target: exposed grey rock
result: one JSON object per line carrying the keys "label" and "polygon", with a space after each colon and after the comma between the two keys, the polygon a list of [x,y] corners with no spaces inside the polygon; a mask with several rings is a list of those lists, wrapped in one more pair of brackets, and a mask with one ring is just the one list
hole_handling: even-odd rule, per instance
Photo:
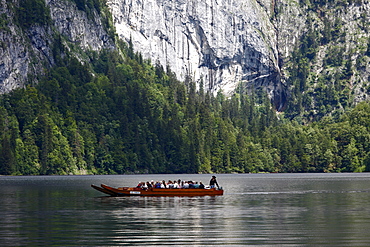
{"label": "exposed grey rock", "polygon": [[25,80],[29,70],[28,65],[29,61],[29,53],[26,48],[24,44],[26,43],[23,36],[19,35],[20,31],[12,22],[12,17],[13,13],[8,9],[6,1],[2,0],[0,3],[0,13],[3,17],[7,17],[5,20],[7,24],[7,28],[1,28],[0,31],[0,92],[8,92],[22,85]]}
{"label": "exposed grey rock", "polygon": [[50,14],[55,26],[58,30],[61,35],[68,38],[68,42],[69,41],[79,46],[84,49],[88,49],[96,51],[113,46],[112,41],[108,37],[107,33],[102,24],[101,17],[94,10],[92,16],[88,17],[86,13],[78,10],[75,4],[69,1],[57,0],[47,0],[46,2],[50,9]]}
{"label": "exposed grey rock", "polygon": [[[68,40],[64,44],[68,49],[72,45],[78,46],[84,50],[91,50],[98,51],[104,48],[110,48],[114,46],[113,42],[103,27],[101,17],[95,12],[93,12],[93,18],[88,18],[85,12],[79,11],[74,3],[70,1],[60,0],[47,0],[46,3],[50,10],[52,21],[52,26],[42,26],[35,24],[25,31],[14,22],[15,15],[13,6],[9,7],[6,0],[0,0],[0,14],[2,14],[2,18],[6,17],[8,25],[6,29],[0,29],[0,93],[5,93],[19,87],[23,87],[30,78],[32,78],[32,83],[36,83],[38,76],[43,74],[45,68],[49,68],[55,64],[52,52],[52,46],[54,41],[55,35],[60,35]],[[79,57],[81,55],[75,52],[75,56]],[[55,33],[54,27],[59,32]],[[83,62],[85,60],[79,59]]]}
{"label": "exposed grey rock", "polygon": [[[331,56],[331,47],[336,47],[346,61],[350,60],[353,72],[345,82],[353,95],[353,103],[369,98],[370,56],[364,54],[369,44],[370,2],[364,0],[320,2],[319,8],[312,8],[314,1],[246,0],[108,0],[107,5],[111,11],[115,28],[120,38],[133,41],[134,49],[142,53],[144,57],[152,60],[153,64],[160,63],[165,69],[168,65],[180,80],[191,79],[199,84],[202,80],[205,89],[215,93],[221,90],[227,95],[231,95],[241,81],[246,88],[264,87],[279,110],[284,106],[288,87],[292,89],[288,67],[292,66],[290,58],[294,49],[310,28],[317,31],[320,40],[326,24],[330,23],[330,31],[335,30],[334,24],[338,19],[341,36],[317,47],[316,56],[310,63],[309,76],[310,88],[304,93],[313,92],[317,80],[328,80],[327,84],[335,84],[336,77],[345,71],[345,65],[325,66],[325,60]],[[50,11],[51,21],[47,26],[33,25],[25,30],[17,26],[15,10],[20,0],[0,0],[1,27],[0,32],[0,93],[8,92],[18,87],[23,87],[27,82],[36,83],[38,76],[55,64],[52,47],[55,37],[59,37],[65,48],[83,62],[87,60],[83,53],[90,50],[99,51],[105,48],[114,48],[114,43],[103,24],[103,18],[94,10],[89,10],[89,14],[79,10],[72,0],[44,0]]]}
{"label": "exposed grey rock", "polygon": [[159,61],[165,68],[168,64],[181,81],[188,77],[197,82],[203,80],[205,87],[214,92],[221,90],[227,95],[231,94],[239,82],[245,82],[246,86],[261,87],[271,87],[270,93],[280,88],[280,71],[278,65],[277,34],[275,28],[269,20],[269,14],[271,10],[271,1],[264,1],[269,5],[261,6],[256,0],[211,0],[197,1],[191,0],[187,1],[181,0],[109,0],[107,4],[111,9],[117,31],[120,37],[128,42],[131,38],[135,49],[141,52],[145,58],[149,58],[153,61]]}

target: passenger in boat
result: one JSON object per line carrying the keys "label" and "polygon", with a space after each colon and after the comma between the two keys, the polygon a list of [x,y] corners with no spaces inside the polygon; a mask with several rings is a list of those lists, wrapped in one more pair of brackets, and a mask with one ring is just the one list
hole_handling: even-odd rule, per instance
{"label": "passenger in boat", "polygon": [[199,187],[200,189],[204,189],[205,188],[204,184],[200,181],[199,183]]}
{"label": "passenger in boat", "polygon": [[167,188],[167,186],[165,180],[164,181],[163,179],[161,188]]}
{"label": "passenger in boat", "polygon": [[170,190],[171,189],[175,186],[174,185],[171,180],[169,180],[167,186]]}
{"label": "passenger in boat", "polygon": [[188,181],[185,181],[183,186],[182,187],[182,188],[187,189],[189,188],[189,184]]}
{"label": "passenger in boat", "polygon": [[175,180],[173,184],[173,188],[176,189],[180,188],[179,187],[179,185],[176,180]]}
{"label": "passenger in boat", "polygon": [[193,188],[198,189],[199,187],[198,181],[197,183],[196,181],[194,185],[193,183]]}
{"label": "passenger in boat", "polygon": [[155,188],[161,188],[161,183],[158,181],[156,181],[155,186]]}
{"label": "passenger in boat", "polygon": [[188,181],[189,187],[191,189],[195,188],[194,187],[194,185],[193,181]]}
{"label": "passenger in boat", "polygon": [[151,183],[148,181],[147,180],[146,186],[147,184],[147,188],[152,188],[153,187]]}
{"label": "passenger in boat", "polygon": [[210,181],[210,188],[215,188],[216,185],[219,190],[219,186],[216,179],[216,176],[212,176],[211,180]]}

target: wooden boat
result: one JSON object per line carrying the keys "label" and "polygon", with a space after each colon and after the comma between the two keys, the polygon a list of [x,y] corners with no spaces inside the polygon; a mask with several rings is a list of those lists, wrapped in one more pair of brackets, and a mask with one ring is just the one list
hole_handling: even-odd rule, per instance
{"label": "wooden boat", "polygon": [[104,184],[101,184],[101,187],[95,185],[91,185],[91,187],[99,191],[112,196],[212,196],[223,195],[223,189],[211,188],[213,189],[198,189],[194,188],[184,189],[177,189],[157,188],[153,188],[145,189],[133,187],[124,187],[114,188]]}

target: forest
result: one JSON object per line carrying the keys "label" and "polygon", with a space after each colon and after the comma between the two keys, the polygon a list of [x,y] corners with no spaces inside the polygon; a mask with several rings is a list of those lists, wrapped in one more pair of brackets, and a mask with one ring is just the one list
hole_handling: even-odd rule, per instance
{"label": "forest", "polygon": [[[370,101],[355,102],[353,87],[362,84],[361,93],[366,94],[370,93],[369,78],[362,78],[370,58],[370,38],[359,40],[361,49],[357,51],[353,48],[349,49],[346,40],[345,22],[330,11],[334,9],[339,13],[348,5],[362,5],[359,0],[333,1],[310,0],[298,2],[308,8],[307,29],[298,41],[292,54],[284,63],[289,93],[288,103],[283,112],[276,111],[262,88],[246,92],[242,83],[231,97],[227,97],[220,91],[215,96],[191,80],[178,81],[170,67],[164,68],[135,52],[132,42],[115,41],[117,48],[99,51],[83,51],[77,46],[65,47],[65,37],[55,34],[52,49],[55,65],[45,70],[45,76],[38,78],[30,77],[27,86],[0,96],[0,175],[36,175],[182,173],[335,172],[361,172],[370,171]],[[52,22],[49,11],[43,0],[28,0],[15,7],[15,20],[26,34],[31,25],[48,25]],[[114,30],[110,23],[107,7],[100,0],[73,0],[79,10],[85,12],[89,18],[93,18],[95,12],[106,14],[103,24],[115,40]],[[358,19],[359,30],[368,32],[369,20],[365,14],[361,14]],[[2,13],[0,17],[0,28],[7,30],[7,20]],[[83,55],[84,59],[77,59],[70,50]],[[318,74],[313,67],[320,67],[323,72]],[[277,6],[273,14],[280,15]]]}
{"label": "forest", "polygon": [[0,96],[0,174],[5,175],[129,174],[144,173],[238,173],[279,172],[357,172],[370,171],[370,102],[362,102],[340,114],[324,116],[315,121],[304,123],[292,120],[274,109],[265,93],[260,89],[248,94],[240,87],[234,95],[226,97],[220,92],[216,95],[210,94],[190,80],[179,82],[169,68],[163,68],[159,63],[153,66],[151,61],[143,59],[140,54],[135,53],[131,43],[118,42],[120,49],[88,53],[91,63],[83,64],[71,56],[59,57],[58,65],[48,71],[36,86],[31,83],[25,88],[21,88]]}

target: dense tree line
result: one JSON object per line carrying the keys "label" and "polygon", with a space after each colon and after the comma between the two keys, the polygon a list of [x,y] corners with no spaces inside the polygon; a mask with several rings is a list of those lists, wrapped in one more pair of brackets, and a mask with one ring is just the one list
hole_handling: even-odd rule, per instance
{"label": "dense tree line", "polygon": [[76,58],[66,56],[35,86],[15,90],[8,94],[2,95],[0,99],[0,174],[16,174],[26,175],[49,174],[108,174],[141,173],[278,172],[349,172],[370,170],[370,103],[364,102],[339,117],[327,117],[313,123],[304,125],[288,120],[280,113],[275,112],[266,96],[259,92],[247,94],[240,88],[232,97],[227,98],[220,92],[214,96],[204,90],[201,83],[198,89],[193,81],[179,82],[169,68],[165,69],[160,65],[152,66],[150,61],[143,60],[140,54],[134,53],[132,45],[121,44],[120,51],[104,51],[90,54],[91,64],[81,64]]}

